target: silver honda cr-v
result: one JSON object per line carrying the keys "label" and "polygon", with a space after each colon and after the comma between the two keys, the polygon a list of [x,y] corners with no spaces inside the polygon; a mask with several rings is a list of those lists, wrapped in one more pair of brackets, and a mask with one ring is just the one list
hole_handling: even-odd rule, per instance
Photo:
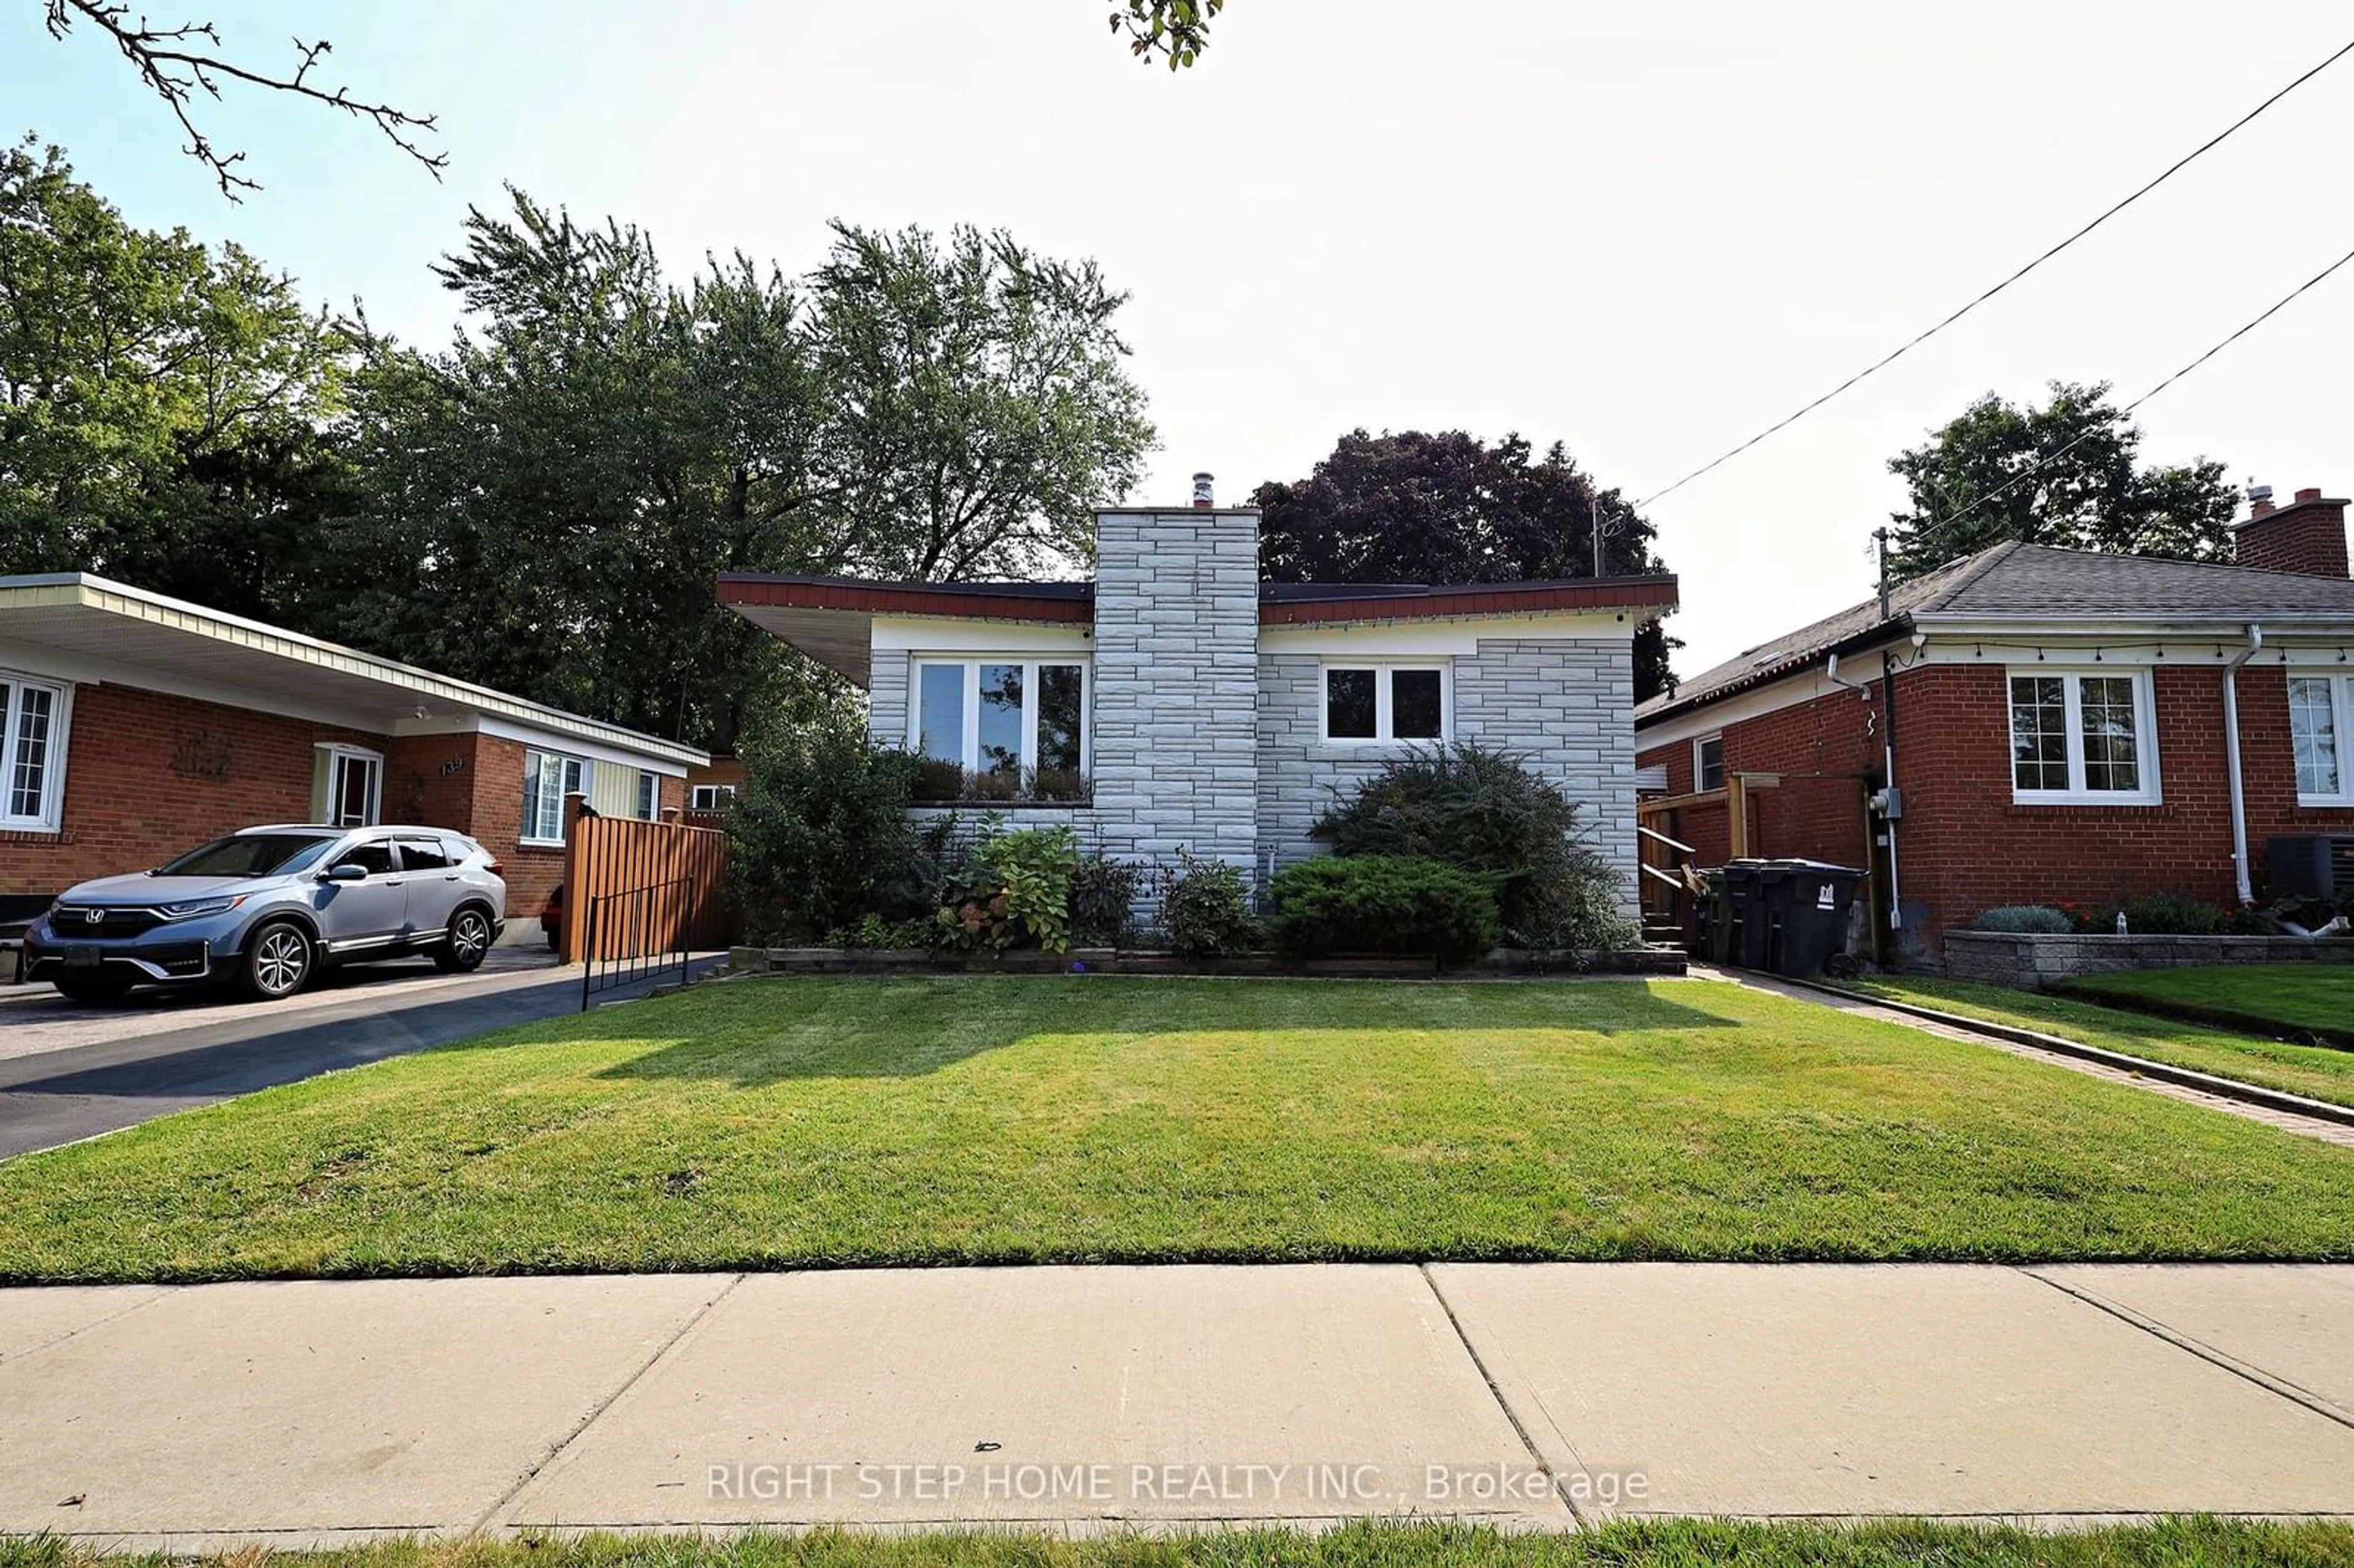
{"label": "silver honda cr-v", "polygon": [[234,979],[253,997],[270,1001],[295,993],[324,965],[427,953],[446,971],[477,969],[504,927],[505,891],[499,863],[475,841],[436,828],[279,825],[250,828],[208,843],[152,871],[85,882],[66,892],[27,931],[23,947],[27,978],[48,980],[69,998],[88,1001],[112,1000],[138,985]]}

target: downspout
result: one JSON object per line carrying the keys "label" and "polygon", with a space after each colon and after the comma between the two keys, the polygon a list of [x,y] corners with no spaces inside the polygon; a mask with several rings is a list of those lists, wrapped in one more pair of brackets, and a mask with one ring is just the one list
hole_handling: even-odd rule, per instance
{"label": "downspout", "polygon": [[2261,625],[2252,622],[2246,626],[2247,647],[2234,655],[2224,666],[2222,686],[2228,777],[2237,897],[2242,907],[2254,904],[2249,860],[2236,689],[2237,671],[2255,656],[2264,644]]}

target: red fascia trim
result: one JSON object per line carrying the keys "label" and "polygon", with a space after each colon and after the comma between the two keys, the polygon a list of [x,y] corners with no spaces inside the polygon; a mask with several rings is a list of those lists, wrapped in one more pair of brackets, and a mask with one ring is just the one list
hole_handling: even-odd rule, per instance
{"label": "red fascia trim", "polygon": [[1539,588],[1469,588],[1413,596],[1383,596],[1262,602],[1260,623],[1271,625],[1362,620],[1412,620],[1481,615],[1618,608],[1673,607],[1680,601],[1674,578],[1550,586]]}
{"label": "red fascia trim", "polygon": [[1017,595],[961,593],[949,589],[923,589],[887,586],[815,584],[722,579],[716,588],[719,602],[729,607],[775,606],[866,613],[924,615],[970,619],[1091,623],[1094,610],[1089,599],[1054,597],[1024,598]]}

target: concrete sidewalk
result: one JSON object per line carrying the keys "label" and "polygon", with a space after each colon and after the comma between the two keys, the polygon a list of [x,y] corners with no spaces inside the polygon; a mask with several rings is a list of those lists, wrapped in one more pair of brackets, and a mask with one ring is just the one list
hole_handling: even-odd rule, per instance
{"label": "concrete sidewalk", "polygon": [[163,1548],[330,1543],[389,1532],[981,1522],[1078,1531],[1416,1513],[1549,1528],[1627,1514],[1999,1516],[2054,1524],[2163,1511],[2354,1515],[2354,1266],[2044,1267],[1603,1265],[990,1269],[0,1290],[0,1529]]}

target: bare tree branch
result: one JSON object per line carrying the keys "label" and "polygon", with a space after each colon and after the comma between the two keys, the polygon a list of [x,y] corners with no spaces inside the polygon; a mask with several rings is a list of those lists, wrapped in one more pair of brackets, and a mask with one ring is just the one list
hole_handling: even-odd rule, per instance
{"label": "bare tree branch", "polygon": [[398,149],[439,178],[449,161],[447,153],[425,151],[419,138],[438,132],[438,116],[411,113],[392,105],[353,98],[345,86],[323,87],[313,82],[311,74],[333,48],[328,40],[292,40],[298,59],[291,74],[275,75],[223,58],[217,26],[205,20],[159,27],[115,0],[44,0],[48,30],[53,38],[63,40],[79,22],[87,22],[111,38],[145,83],[172,111],[189,141],[184,151],[211,170],[224,196],[240,202],[242,191],[260,189],[259,183],[239,172],[246,154],[222,151],[195,122],[196,92],[219,101],[223,80],[294,94],[372,123]]}

